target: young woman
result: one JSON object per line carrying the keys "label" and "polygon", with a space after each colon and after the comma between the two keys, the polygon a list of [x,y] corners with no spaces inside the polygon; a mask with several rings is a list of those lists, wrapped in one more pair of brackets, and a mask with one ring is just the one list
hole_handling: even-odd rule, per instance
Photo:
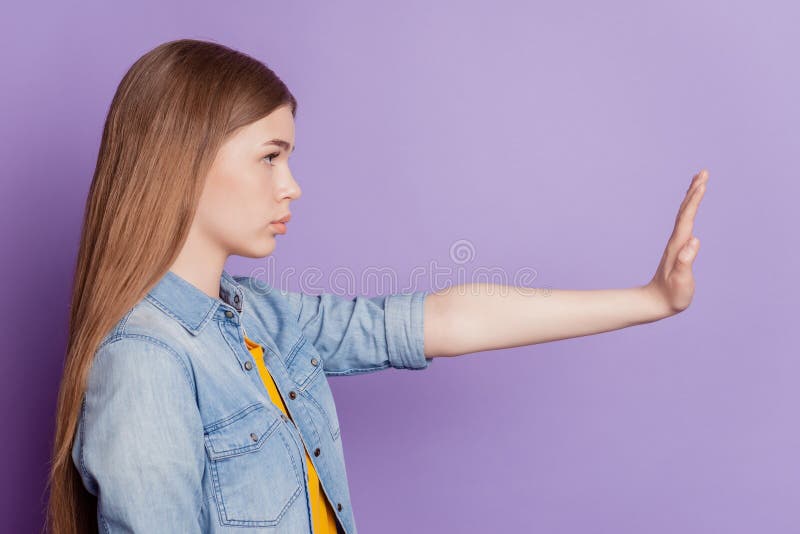
{"label": "young woman", "polygon": [[280,292],[250,277],[229,275],[223,267],[230,254],[256,258],[271,254],[301,192],[289,169],[297,102],[283,83],[264,63],[214,42],[179,40],[162,44],[137,60],[121,81],[109,110],[88,198],[72,297],[69,342],[58,402],[57,423],[49,485],[48,530],[60,534],[95,532],[188,533],[192,532],[357,533],[348,490],[338,417],[326,377],[387,369],[426,369],[434,358],[582,336],[657,320],[687,309],[695,290],[691,267],[699,247],[691,227],[709,175],[704,171],[693,177],[657,271],[649,283],[635,288],[584,291],[552,290],[545,299],[528,291],[502,291],[490,284],[470,284],[471,291],[412,292],[371,298]]}

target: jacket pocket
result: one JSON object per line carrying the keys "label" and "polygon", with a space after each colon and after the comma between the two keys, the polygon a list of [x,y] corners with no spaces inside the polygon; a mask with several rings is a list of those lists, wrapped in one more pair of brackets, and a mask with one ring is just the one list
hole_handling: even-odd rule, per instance
{"label": "jacket pocket", "polygon": [[204,439],[209,459],[215,497],[221,523],[227,526],[276,526],[297,497],[302,494],[303,470],[297,455],[293,453],[296,448],[280,417],[261,403],[254,403],[225,418],[206,427]]}

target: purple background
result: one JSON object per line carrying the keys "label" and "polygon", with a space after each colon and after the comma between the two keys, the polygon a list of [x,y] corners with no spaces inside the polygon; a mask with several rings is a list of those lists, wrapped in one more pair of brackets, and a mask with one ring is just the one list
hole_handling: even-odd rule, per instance
{"label": "purple background", "polygon": [[[293,207],[294,218],[271,260],[278,269],[391,267],[405,281],[413,269],[434,261],[451,266],[449,246],[467,238],[477,253],[468,268],[536,269],[534,286],[579,289],[625,287],[649,281],[672,229],[675,213],[694,172],[707,167],[711,178],[694,229],[700,240],[695,300],[687,312],[666,320],[599,335],[434,361],[427,371],[393,371],[330,379],[340,415],[356,520],[363,533],[452,532],[631,533],[800,532],[800,434],[796,407],[800,400],[797,324],[799,128],[798,9],[791,3],[693,0],[644,6],[642,2],[346,2],[146,2],[18,3],[6,6],[0,29],[3,74],[0,127],[2,267],[8,293],[2,327],[2,530],[34,533],[42,523],[44,481],[51,447],[55,401],[66,340],[68,299],[83,212],[107,107],[122,76],[135,59],[161,42],[182,37],[212,39],[256,56],[277,71],[299,99],[293,171],[305,194]],[[234,258],[227,267],[236,274],[254,273],[269,261]]]}

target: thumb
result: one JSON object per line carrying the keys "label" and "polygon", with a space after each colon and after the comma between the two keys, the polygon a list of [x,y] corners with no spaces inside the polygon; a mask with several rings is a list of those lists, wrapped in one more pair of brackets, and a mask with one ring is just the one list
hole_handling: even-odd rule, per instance
{"label": "thumb", "polygon": [[699,239],[696,237],[692,237],[681,249],[676,262],[675,268],[680,270],[689,269],[699,249]]}

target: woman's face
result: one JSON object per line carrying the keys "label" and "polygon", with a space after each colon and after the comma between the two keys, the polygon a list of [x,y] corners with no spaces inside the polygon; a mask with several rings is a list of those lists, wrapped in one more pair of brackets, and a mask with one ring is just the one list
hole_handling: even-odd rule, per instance
{"label": "woman's face", "polygon": [[210,247],[204,252],[214,254],[222,252],[223,259],[232,254],[253,258],[267,256],[274,250],[280,227],[271,223],[290,214],[290,202],[300,197],[301,189],[292,176],[289,166],[289,157],[294,148],[294,119],[288,106],[282,106],[267,116],[238,130],[220,149],[207,177],[191,232],[193,241],[202,243],[201,248]]}

